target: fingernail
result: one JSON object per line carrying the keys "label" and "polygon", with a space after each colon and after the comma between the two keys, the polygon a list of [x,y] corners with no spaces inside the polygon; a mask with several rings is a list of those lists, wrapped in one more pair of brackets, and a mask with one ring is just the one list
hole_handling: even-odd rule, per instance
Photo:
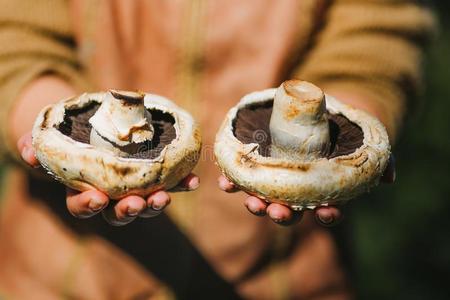
{"label": "fingernail", "polygon": [[160,191],[153,195],[152,209],[155,210],[160,210],[164,208],[168,203],[167,194],[164,192]]}
{"label": "fingernail", "polygon": [[164,205],[153,203],[152,205],[152,209],[157,211],[161,210],[166,206]]}
{"label": "fingernail", "polygon": [[264,216],[266,213],[264,209],[260,209],[255,205],[251,203],[250,204],[246,203],[245,204],[246,206],[249,211],[254,214],[258,216]]}
{"label": "fingernail", "polygon": [[282,217],[283,216],[271,215],[272,220],[277,223],[281,223],[285,221]]}
{"label": "fingernail", "polygon": [[200,181],[199,182],[199,177],[195,177],[191,179],[189,184],[189,188],[191,191],[195,190],[199,187]]}
{"label": "fingernail", "polygon": [[127,215],[133,217],[138,215],[139,213],[139,209],[133,208],[134,207],[129,207],[127,211]]}
{"label": "fingernail", "polygon": [[94,197],[90,199],[89,204],[89,208],[93,211],[98,211],[102,209],[105,204],[103,201]]}
{"label": "fingernail", "polygon": [[157,205],[152,205],[152,209],[158,211],[162,209],[164,207]]}
{"label": "fingernail", "polygon": [[334,220],[334,218],[330,215],[328,215],[324,216],[318,215],[318,219],[321,220],[319,221],[325,224],[331,224]]}

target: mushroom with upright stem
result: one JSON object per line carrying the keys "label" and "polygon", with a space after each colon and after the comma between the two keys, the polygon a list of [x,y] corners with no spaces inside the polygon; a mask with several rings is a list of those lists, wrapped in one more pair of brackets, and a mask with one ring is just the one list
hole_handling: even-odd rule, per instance
{"label": "mushroom with upright stem", "polygon": [[268,202],[286,205],[294,210],[313,209],[319,206],[341,204],[376,185],[388,163],[390,152],[390,146],[385,128],[377,119],[362,111],[352,108],[325,94],[313,84],[298,80],[291,80],[283,83],[278,89],[271,89],[246,95],[238,104],[229,111],[216,137],[215,152],[217,163],[226,177],[237,187]]}

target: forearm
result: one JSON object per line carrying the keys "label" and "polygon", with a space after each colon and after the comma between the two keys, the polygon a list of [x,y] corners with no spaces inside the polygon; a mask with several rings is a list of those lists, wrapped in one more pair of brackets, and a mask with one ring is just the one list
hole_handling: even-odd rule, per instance
{"label": "forearm", "polygon": [[59,77],[52,75],[46,75],[36,79],[27,85],[19,95],[13,107],[8,120],[9,136],[11,141],[15,142],[23,135],[31,130],[35,119],[40,110],[47,105],[76,94],[75,88]]}
{"label": "forearm", "polygon": [[365,96],[357,93],[353,93],[348,91],[334,90],[327,90],[326,92],[335,97],[340,101],[355,108],[365,111],[375,117],[379,119],[385,126],[388,132],[388,136],[392,139],[396,136],[395,127],[389,119],[388,115],[383,107],[380,103],[372,101],[366,101]]}
{"label": "forearm", "polygon": [[401,127],[404,115],[414,106],[414,97],[421,89],[421,70],[422,48],[434,29],[435,23],[433,16],[428,10],[414,1],[358,1],[336,0],[329,5],[319,33],[308,50],[307,57],[294,71],[294,77],[312,82],[340,100],[358,108],[365,110],[379,118],[387,128],[391,143],[395,143],[396,136]]}

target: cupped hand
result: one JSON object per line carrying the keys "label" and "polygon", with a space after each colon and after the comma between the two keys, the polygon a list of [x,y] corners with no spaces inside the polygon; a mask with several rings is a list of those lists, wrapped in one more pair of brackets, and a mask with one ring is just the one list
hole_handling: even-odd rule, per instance
{"label": "cupped hand", "polygon": [[[82,192],[67,188],[66,204],[69,211],[73,216],[80,218],[89,218],[101,212],[106,221],[112,225],[119,226],[127,224],[139,217],[147,218],[159,215],[170,203],[170,196],[167,191],[161,190],[155,191],[146,198],[138,196],[131,195],[118,200],[110,200],[107,195],[97,190],[90,190]],[[23,160],[32,167],[36,168],[40,167],[40,163],[36,158],[32,143],[31,133],[27,133],[18,140],[17,146]],[[184,191],[195,190],[199,185],[199,179],[195,174],[190,174],[175,188],[177,191],[184,190]]]}
{"label": "cupped hand", "polygon": [[[291,225],[300,221],[304,212],[300,211],[294,211],[287,206],[276,203],[268,203],[262,199],[252,195],[248,195],[244,201],[244,204],[251,213],[257,216],[266,216],[266,215],[276,223],[282,225]],[[321,206],[314,209],[316,220],[321,225],[330,227],[336,225],[342,220],[343,216],[342,210],[336,206]],[[381,178],[381,182],[388,183],[393,183],[395,180],[395,161],[393,156],[391,155],[388,165],[384,173]],[[240,190],[222,174],[218,179],[219,188],[225,192],[232,193]]]}

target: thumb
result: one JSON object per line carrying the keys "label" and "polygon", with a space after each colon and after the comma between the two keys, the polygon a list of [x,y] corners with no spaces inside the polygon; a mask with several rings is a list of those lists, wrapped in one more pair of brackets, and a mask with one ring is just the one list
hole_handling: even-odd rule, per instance
{"label": "thumb", "polygon": [[32,139],[31,132],[29,132],[21,137],[18,141],[17,144],[17,148],[23,160],[30,166],[35,168],[40,166],[40,164],[36,157],[34,149],[32,145]]}

